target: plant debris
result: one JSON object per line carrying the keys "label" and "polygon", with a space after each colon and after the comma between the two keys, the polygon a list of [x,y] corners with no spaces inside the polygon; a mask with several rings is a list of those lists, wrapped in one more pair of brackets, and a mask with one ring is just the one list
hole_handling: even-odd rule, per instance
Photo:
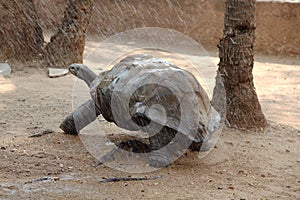
{"label": "plant debris", "polygon": [[162,176],[157,176],[153,177],[123,177],[107,178],[107,179],[105,178],[99,181],[99,183],[117,182],[122,181],[137,181],[150,180],[154,180],[162,178]]}
{"label": "plant debris", "polygon": [[54,131],[49,129],[45,129],[47,130],[44,130],[35,134],[29,136],[29,138],[36,137],[40,137],[47,134],[54,133]]}
{"label": "plant debris", "polygon": [[43,177],[41,178],[36,179],[29,181],[25,182],[25,184],[27,184],[39,182],[51,180],[49,181],[57,181],[61,179],[58,177]]}

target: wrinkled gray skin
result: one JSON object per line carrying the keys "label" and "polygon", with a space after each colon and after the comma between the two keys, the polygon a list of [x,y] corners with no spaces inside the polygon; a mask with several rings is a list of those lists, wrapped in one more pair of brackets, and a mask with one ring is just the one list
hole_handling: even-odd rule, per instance
{"label": "wrinkled gray skin", "polygon": [[[124,124],[118,123],[113,119],[112,114],[103,108],[108,106],[109,102],[103,102],[103,97],[99,99],[99,87],[102,83],[98,80],[103,80],[103,76],[109,76],[105,72],[101,73],[98,79],[95,73],[83,64],[73,64],[69,66],[69,70],[72,74],[86,82],[90,89],[92,99],[89,100],[79,107],[79,108],[69,115],[61,125],[62,130],[70,134],[77,134],[86,126],[95,120],[101,113],[108,121],[116,123],[119,127],[131,130],[135,129],[131,127],[126,127],[127,121]],[[161,131],[154,135],[150,135],[149,140],[151,144],[147,145],[138,141],[127,141],[117,145],[122,148],[128,148],[135,152],[151,152],[151,156],[149,158],[150,165],[156,167],[163,167],[168,165],[172,162],[172,158],[178,151],[183,150],[175,144],[168,145],[167,147],[159,151],[154,151],[160,149],[170,143],[171,140],[175,137],[179,130],[174,130],[171,125],[169,126],[164,126]],[[204,112],[205,117],[207,121],[203,122],[203,126],[198,127],[198,131],[200,131],[200,135],[198,139],[188,137],[188,133],[178,135],[180,143],[187,144],[182,146],[189,146],[190,149],[199,151],[201,149],[199,148],[208,150],[210,147],[203,147],[209,139],[210,135],[209,134],[214,132],[219,125],[220,117],[219,113],[208,103],[205,98],[204,104],[209,104],[210,109],[207,107],[207,114]],[[149,123],[149,117],[144,113],[138,113],[146,106],[140,106],[141,101],[136,103],[139,107],[135,112],[135,123],[142,125]],[[123,59],[125,63],[131,65],[136,58],[140,59],[138,55],[134,57],[130,57]],[[154,64],[162,65],[164,64],[169,65],[169,63],[158,60],[159,63]],[[142,59],[153,58],[142,55]],[[114,67],[116,72],[118,70],[118,64]],[[153,90],[156,88],[149,88]],[[152,120],[156,121],[153,117]],[[122,64],[122,60],[119,65]],[[155,122],[159,123],[159,120]],[[101,95],[102,91],[100,91]]]}

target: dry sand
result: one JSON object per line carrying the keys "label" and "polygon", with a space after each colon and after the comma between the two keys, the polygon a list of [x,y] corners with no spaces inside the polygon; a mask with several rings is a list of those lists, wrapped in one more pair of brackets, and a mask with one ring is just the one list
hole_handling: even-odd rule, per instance
{"label": "dry sand", "polygon": [[[204,159],[197,158],[197,154],[189,152],[169,167],[154,172],[143,174],[130,174],[122,172],[103,166],[96,166],[96,159],[90,155],[78,137],[66,135],[58,128],[59,124],[71,110],[72,88],[75,78],[69,75],[55,79],[47,78],[45,71],[34,68],[27,68],[21,71],[15,70],[11,78],[6,79],[0,78],[0,111],[0,199],[300,199],[300,143],[299,102],[300,98],[299,87],[300,83],[299,60],[292,58],[280,58],[261,56],[256,56],[254,75],[256,88],[265,114],[269,120],[270,124],[264,132],[242,131],[230,129],[224,129],[217,145]],[[107,183],[98,183],[102,178],[123,177],[152,177],[158,175],[162,175],[161,179],[146,181]],[[55,132],[38,138],[29,138],[27,136],[46,129],[50,129]],[[52,180],[24,184],[28,181],[49,176]],[[214,58],[214,63],[219,62]]]}

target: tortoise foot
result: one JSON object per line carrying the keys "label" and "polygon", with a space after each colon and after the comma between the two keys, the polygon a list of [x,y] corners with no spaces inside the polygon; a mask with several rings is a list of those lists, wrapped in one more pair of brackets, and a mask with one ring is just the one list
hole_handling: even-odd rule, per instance
{"label": "tortoise foot", "polygon": [[205,141],[207,142],[203,142],[202,146],[201,144],[200,152],[206,152],[212,149],[213,147],[213,143],[209,141]]}
{"label": "tortoise foot", "polygon": [[74,119],[72,114],[71,114],[69,115],[68,115],[64,121],[60,124],[60,129],[62,129],[63,130],[65,134],[78,135],[78,131],[77,131]]}
{"label": "tortoise foot", "polygon": [[156,168],[162,168],[167,166],[171,164],[172,163],[172,159],[170,157],[167,152],[161,152],[163,150],[160,150],[160,152],[154,152],[149,157],[149,165]]}

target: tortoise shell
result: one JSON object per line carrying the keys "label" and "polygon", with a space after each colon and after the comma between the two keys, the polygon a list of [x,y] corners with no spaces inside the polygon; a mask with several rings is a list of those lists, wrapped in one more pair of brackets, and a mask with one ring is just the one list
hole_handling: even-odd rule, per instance
{"label": "tortoise shell", "polygon": [[193,75],[187,71],[180,68],[169,62],[144,54],[126,57],[109,70],[102,73],[93,81],[90,91],[92,97],[98,110],[108,122],[113,122],[118,126],[125,129],[135,131],[139,130],[147,132],[151,135],[160,131],[163,127],[167,127],[188,136],[193,141],[198,142],[206,140],[209,131],[208,130],[210,118],[210,113],[212,108],[207,94]]}

